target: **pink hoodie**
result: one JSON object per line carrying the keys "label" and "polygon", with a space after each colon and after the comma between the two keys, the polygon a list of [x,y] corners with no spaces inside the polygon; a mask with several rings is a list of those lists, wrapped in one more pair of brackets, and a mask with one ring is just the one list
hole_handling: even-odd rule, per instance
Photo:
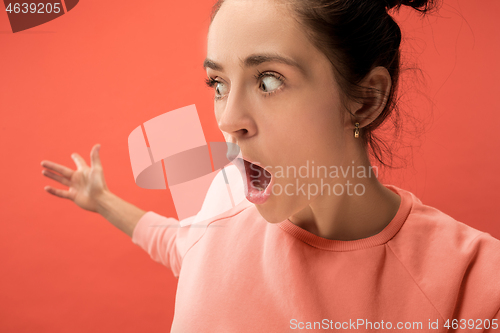
{"label": "pink hoodie", "polygon": [[263,219],[254,205],[245,200],[229,211],[199,224],[181,227],[176,219],[163,217],[151,211],[143,216],[134,230],[132,241],[149,253],[152,259],[170,268],[175,276],[179,278],[172,332],[253,332],[326,331],[339,329],[362,332],[400,329],[409,332],[482,332],[491,327],[487,332],[500,332],[500,240],[457,221],[437,209],[425,205],[412,193],[391,185],[384,185],[401,196],[401,205],[394,219],[379,233],[368,238],[351,241],[328,240],[315,235],[286,220],[277,224],[272,224]]}

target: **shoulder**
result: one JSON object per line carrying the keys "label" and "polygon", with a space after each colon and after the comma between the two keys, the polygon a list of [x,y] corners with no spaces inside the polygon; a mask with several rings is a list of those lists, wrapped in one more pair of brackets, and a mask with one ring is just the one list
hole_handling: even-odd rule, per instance
{"label": "shoulder", "polygon": [[398,189],[407,193],[412,200],[411,210],[399,233],[395,237],[392,245],[418,245],[419,248],[424,247],[443,253],[451,253],[462,256],[469,256],[486,247],[493,249],[500,250],[500,241],[489,234],[479,230],[457,220],[445,213],[434,207],[423,204],[414,194],[409,191]]}
{"label": "shoulder", "polygon": [[457,309],[477,307],[482,308],[487,304],[491,308],[487,311],[497,311],[500,305],[500,241],[489,234],[476,229],[455,219],[436,208],[424,204],[411,192],[405,191],[412,196],[412,208],[405,222],[398,233],[387,245],[414,280],[443,316],[458,311]]}

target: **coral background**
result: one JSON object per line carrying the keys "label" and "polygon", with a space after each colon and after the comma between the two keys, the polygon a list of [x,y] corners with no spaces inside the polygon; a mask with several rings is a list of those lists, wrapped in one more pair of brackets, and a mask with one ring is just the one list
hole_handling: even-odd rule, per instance
{"label": "coral background", "polygon": [[[70,13],[37,27],[13,35],[5,11],[0,12],[0,130],[1,182],[0,203],[2,270],[0,277],[0,332],[167,332],[172,322],[177,281],[168,269],[153,261],[125,235],[99,215],[82,210],[70,201],[45,193],[44,186],[64,187],[42,175],[40,162],[47,159],[76,169],[70,154],[76,151],[89,162],[90,149],[96,142],[101,144],[101,158],[107,182],[111,191],[144,210],[151,210],[166,216],[176,216],[169,191],[144,190],[134,184],[126,140],[131,131],[145,121],[176,108],[196,103],[207,141],[223,140],[213,116],[212,91],[204,85],[206,73],[201,69],[212,1],[87,1],[81,1]],[[404,8],[394,16],[402,26],[404,55],[409,64],[416,64],[422,71],[409,71],[402,85],[402,109],[416,117],[427,127],[412,138],[411,161],[406,169],[383,175],[383,180],[411,191],[426,204],[437,208],[466,224],[500,238],[500,224],[493,205],[500,203],[498,171],[500,144],[496,131],[500,118],[498,110],[500,35],[500,1],[446,0],[439,14],[422,19],[414,12]]]}

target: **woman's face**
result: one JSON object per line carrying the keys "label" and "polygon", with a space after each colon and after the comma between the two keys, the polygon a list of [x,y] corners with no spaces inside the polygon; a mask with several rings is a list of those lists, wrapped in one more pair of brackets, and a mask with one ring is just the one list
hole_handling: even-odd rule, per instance
{"label": "woman's face", "polygon": [[[330,63],[324,54],[314,47],[301,27],[293,18],[288,8],[278,2],[270,0],[226,0],[216,15],[209,29],[207,44],[207,60],[205,66],[215,92],[214,110],[218,124],[227,141],[238,145],[244,158],[263,167],[272,174],[272,183],[268,190],[270,195],[265,202],[256,204],[259,211],[266,220],[273,223],[281,222],[307,206],[315,197],[313,184],[321,186],[321,178],[311,178],[312,166],[327,166],[345,164],[344,143],[347,131],[342,119],[339,89],[333,75]],[[273,60],[273,57],[281,57],[289,61]],[[309,177],[305,177],[305,169],[308,164]],[[334,180],[322,178],[323,184]],[[303,170],[299,176],[301,165]]]}

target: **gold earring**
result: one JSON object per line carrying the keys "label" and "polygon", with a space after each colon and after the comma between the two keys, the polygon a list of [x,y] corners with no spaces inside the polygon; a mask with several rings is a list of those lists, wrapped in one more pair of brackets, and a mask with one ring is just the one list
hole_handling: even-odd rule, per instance
{"label": "gold earring", "polygon": [[355,126],[356,127],[354,133],[354,137],[357,138],[359,137],[359,123],[357,122],[356,121]]}

